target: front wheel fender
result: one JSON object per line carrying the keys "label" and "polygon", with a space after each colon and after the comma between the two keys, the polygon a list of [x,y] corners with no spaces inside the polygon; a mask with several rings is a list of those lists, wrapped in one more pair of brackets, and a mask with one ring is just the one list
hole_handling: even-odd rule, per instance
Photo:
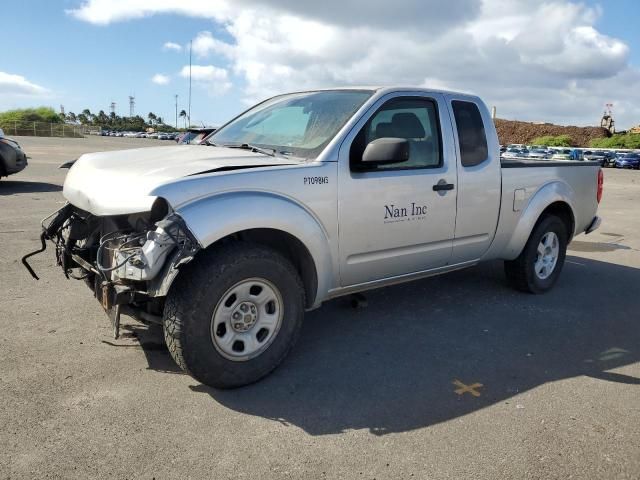
{"label": "front wheel fender", "polygon": [[176,211],[184,220],[191,233],[195,236],[202,248],[206,248],[219,240],[235,233],[253,229],[270,229],[283,231],[297,238],[308,250],[314,262],[317,274],[317,299],[322,298],[334,282],[336,277],[333,267],[329,234],[320,220],[308,209],[301,204],[287,197],[269,192],[228,192],[199,200],[181,207]]}

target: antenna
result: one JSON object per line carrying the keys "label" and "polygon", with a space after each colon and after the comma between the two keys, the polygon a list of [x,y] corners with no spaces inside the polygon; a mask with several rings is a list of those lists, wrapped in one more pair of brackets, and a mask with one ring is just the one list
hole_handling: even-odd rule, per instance
{"label": "antenna", "polygon": [[190,41],[189,60],[189,85],[188,106],[188,116],[189,126],[191,123],[190,117],[191,111],[191,102],[192,80],[192,40]]}
{"label": "antenna", "polygon": [[130,115],[128,116],[132,117],[134,116],[135,108],[135,98],[132,94],[130,97],[129,95],[129,103]]}

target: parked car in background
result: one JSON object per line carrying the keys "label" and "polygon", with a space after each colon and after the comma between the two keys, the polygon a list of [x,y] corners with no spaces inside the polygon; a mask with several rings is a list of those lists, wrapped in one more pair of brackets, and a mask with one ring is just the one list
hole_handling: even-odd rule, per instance
{"label": "parked car in background", "polygon": [[510,147],[500,156],[505,159],[527,158],[529,153],[527,149],[521,148]]}
{"label": "parked car in background", "polygon": [[201,128],[189,128],[180,138],[176,140],[178,144],[182,145],[187,144],[199,144],[210,134],[214,132],[217,128],[209,127],[205,127]]}
{"label": "parked car in background", "polygon": [[615,163],[615,168],[621,168],[640,169],[640,154],[636,153],[626,153],[625,155],[616,158]]}
{"label": "parked car in background", "polygon": [[542,148],[537,148],[529,150],[528,157],[530,159],[547,159],[550,157],[549,153],[546,149]]}
{"label": "parked car in background", "polygon": [[617,156],[616,152],[612,151],[605,151],[604,153],[605,157],[603,163],[603,167],[615,167],[615,161],[617,157]]}
{"label": "parked car in background", "polygon": [[568,161],[572,160],[572,150],[570,149],[556,149],[551,157],[551,160]]}
{"label": "parked car in background", "polygon": [[584,154],[584,159],[590,161],[596,161],[601,162],[603,165],[606,159],[606,156],[604,151],[594,150],[596,151],[585,151]]}
{"label": "parked car in background", "polygon": [[5,137],[4,133],[0,128],[0,178],[8,176],[22,171],[28,164],[26,155],[16,140]]}

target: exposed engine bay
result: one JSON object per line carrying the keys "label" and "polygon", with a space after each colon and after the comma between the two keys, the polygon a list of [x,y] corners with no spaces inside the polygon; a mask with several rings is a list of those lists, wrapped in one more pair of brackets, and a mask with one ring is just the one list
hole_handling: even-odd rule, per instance
{"label": "exposed engine bay", "polygon": [[173,212],[164,200],[158,198],[150,212],[111,216],[95,216],[70,204],[66,205],[43,221],[42,248],[25,256],[22,261],[34,278],[39,279],[26,259],[45,250],[47,239],[55,245],[57,263],[62,269],[66,277],[85,281],[111,318],[114,329],[114,336],[118,338],[120,313],[126,313],[143,322],[159,323],[167,292],[181,265],[189,262],[201,247],[186,227],[181,217]]}

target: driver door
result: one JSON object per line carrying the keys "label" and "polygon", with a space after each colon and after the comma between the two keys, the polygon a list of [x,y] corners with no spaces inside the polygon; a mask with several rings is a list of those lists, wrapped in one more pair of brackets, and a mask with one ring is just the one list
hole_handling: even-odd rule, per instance
{"label": "driver door", "polygon": [[[451,140],[453,136],[444,99],[440,94],[412,93],[403,92],[384,96],[361,120],[343,142],[339,156],[339,186],[338,205],[340,273],[342,286],[349,286],[423,271],[447,265],[451,257],[456,217],[457,178],[455,150]],[[401,164],[371,165],[362,162],[362,154],[367,144],[373,140],[384,137],[405,138],[410,144],[410,158]]]}

